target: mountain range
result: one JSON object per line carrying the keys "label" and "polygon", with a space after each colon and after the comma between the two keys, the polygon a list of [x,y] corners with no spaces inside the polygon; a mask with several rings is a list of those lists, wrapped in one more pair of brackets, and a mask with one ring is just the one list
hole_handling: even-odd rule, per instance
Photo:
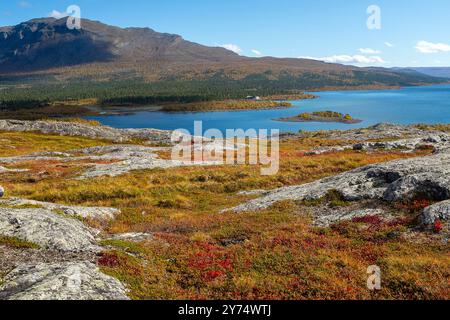
{"label": "mountain range", "polygon": [[[38,18],[12,26],[0,27],[0,110],[32,109],[63,104],[88,105],[92,104],[109,105],[128,105],[168,103],[182,104],[216,100],[240,99],[250,96],[295,96],[304,91],[327,90],[396,88],[401,86],[424,85],[448,82],[448,79],[436,77],[410,69],[364,68],[304,59],[266,57],[256,58],[242,56],[221,47],[210,47],[188,41],[177,35],[157,32],[148,28],[121,28],[85,19],[81,20],[81,29],[68,29],[66,19]],[[50,110],[59,114],[61,109]]]}
{"label": "mountain range", "polygon": [[148,28],[120,28],[93,21],[83,19],[80,30],[69,30],[66,26],[66,19],[42,18],[24,22],[18,25],[0,28],[0,74],[14,73],[57,72],[71,70],[76,74],[93,75],[132,71],[154,80],[170,77],[190,78],[207,77],[218,72],[222,72],[237,79],[253,74],[266,73],[268,78],[277,78],[283,71],[296,76],[306,72],[323,73],[336,73],[351,76],[353,71],[361,71],[399,78],[403,75],[386,69],[367,69],[303,59],[257,58],[244,57],[220,47],[209,47],[184,40],[180,35],[160,33]]}
{"label": "mountain range", "polygon": [[406,68],[426,75],[427,75],[435,77],[448,78],[450,78],[450,67],[414,67],[410,68]]}

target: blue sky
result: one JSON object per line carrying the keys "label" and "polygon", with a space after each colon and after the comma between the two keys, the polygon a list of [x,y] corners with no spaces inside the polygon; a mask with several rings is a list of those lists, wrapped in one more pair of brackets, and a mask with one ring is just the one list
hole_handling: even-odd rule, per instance
{"label": "blue sky", "polygon": [[[48,16],[52,11],[65,12],[68,6],[74,4],[79,6],[83,17],[123,27],[133,26],[154,28],[156,31],[180,34],[188,40],[211,46],[225,46],[247,56],[308,57],[334,62],[360,65],[391,66],[450,66],[450,1],[446,0],[267,0],[133,0],[126,1],[109,0],[9,0],[0,2],[0,25],[13,25],[32,18]],[[381,29],[370,30],[367,26],[367,21],[370,16],[366,11],[371,4],[380,7]]]}

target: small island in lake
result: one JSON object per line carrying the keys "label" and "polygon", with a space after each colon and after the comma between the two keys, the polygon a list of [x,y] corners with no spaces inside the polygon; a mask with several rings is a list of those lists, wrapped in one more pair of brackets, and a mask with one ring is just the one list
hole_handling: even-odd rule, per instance
{"label": "small island in lake", "polygon": [[293,106],[290,102],[280,101],[248,99],[229,99],[231,100],[215,101],[206,101],[187,103],[171,103],[161,104],[163,111],[172,112],[196,112],[219,111],[253,110],[258,110],[284,108],[288,108]]}
{"label": "small island in lake", "polygon": [[290,122],[333,122],[349,124],[354,124],[362,122],[362,120],[354,119],[351,115],[330,111],[321,111],[319,112],[307,113],[303,113],[297,116],[287,118],[283,118],[277,119],[277,121]]}

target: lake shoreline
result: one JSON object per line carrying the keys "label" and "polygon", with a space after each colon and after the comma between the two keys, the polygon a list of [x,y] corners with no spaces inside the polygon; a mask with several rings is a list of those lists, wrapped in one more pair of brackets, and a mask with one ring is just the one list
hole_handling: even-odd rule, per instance
{"label": "lake shoreline", "polygon": [[[449,117],[443,117],[448,111],[450,107],[450,85],[441,85],[440,86],[416,87],[406,87],[399,90],[378,90],[350,92],[346,91],[317,93],[318,99],[291,102],[294,107],[283,109],[231,111],[222,110],[202,112],[166,112],[161,109],[155,112],[145,112],[156,109],[147,109],[134,115],[120,116],[88,116],[87,119],[96,120],[104,124],[119,128],[155,128],[169,130],[184,128],[193,131],[193,124],[197,121],[202,121],[205,128],[216,128],[224,132],[229,128],[281,130],[279,132],[289,132],[326,130],[365,127],[379,123],[391,123],[400,124],[423,123],[430,124],[450,122]],[[349,115],[346,120],[357,119],[353,121],[345,121],[333,119],[318,119],[321,121],[302,121],[290,118],[303,113],[323,112],[327,110],[332,110],[345,116]]]}

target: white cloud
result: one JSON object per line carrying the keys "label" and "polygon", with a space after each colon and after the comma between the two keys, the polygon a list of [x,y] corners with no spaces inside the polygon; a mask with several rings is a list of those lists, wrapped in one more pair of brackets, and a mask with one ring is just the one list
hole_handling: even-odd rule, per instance
{"label": "white cloud", "polygon": [[374,55],[381,54],[381,51],[372,49],[370,48],[360,48],[359,51],[360,52],[363,54]]}
{"label": "white cloud", "polygon": [[21,8],[28,8],[32,7],[31,3],[27,1],[19,1],[18,4]]}
{"label": "white cloud", "polygon": [[60,12],[56,10],[52,10],[54,11],[50,12],[48,16],[56,19],[61,19],[68,16],[68,14],[66,13]]}
{"label": "white cloud", "polygon": [[394,44],[393,44],[389,42],[385,42],[385,44],[386,46],[391,48],[394,47]]}
{"label": "white cloud", "polygon": [[234,52],[238,54],[241,54],[243,50],[237,45],[235,44],[224,44],[219,46],[222,47],[226,49]]}
{"label": "white cloud", "polygon": [[258,50],[254,49],[250,50],[253,51],[251,52],[257,56],[262,56],[263,54]]}
{"label": "white cloud", "polygon": [[352,55],[335,55],[331,56],[318,58],[316,57],[298,57],[301,58],[306,59],[310,59],[322,61],[330,63],[351,64],[363,64],[367,65],[372,64],[382,64],[387,63],[381,57],[377,56]]}
{"label": "white cloud", "polygon": [[433,43],[426,41],[419,41],[415,47],[419,52],[427,54],[436,53],[446,52],[450,52],[450,45],[442,43]]}

